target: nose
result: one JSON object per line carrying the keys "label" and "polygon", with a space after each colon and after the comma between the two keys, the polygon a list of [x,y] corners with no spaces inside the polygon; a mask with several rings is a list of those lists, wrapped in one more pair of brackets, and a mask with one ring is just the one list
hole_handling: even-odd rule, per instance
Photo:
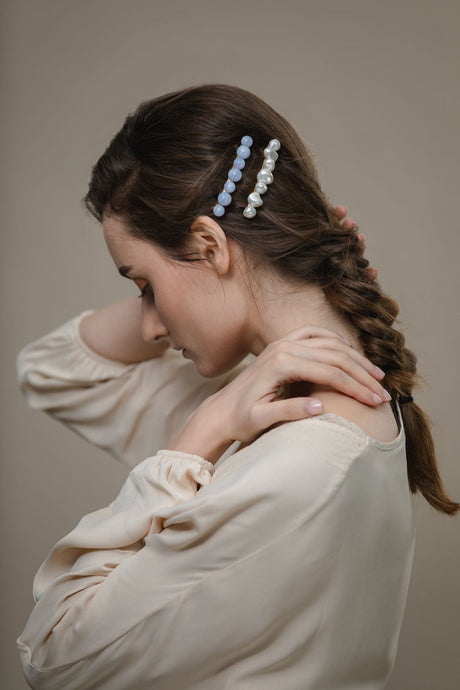
{"label": "nose", "polygon": [[159,340],[165,336],[169,336],[169,332],[162,322],[157,311],[153,305],[149,306],[142,304],[142,312],[141,333],[143,340],[147,343],[153,343]]}

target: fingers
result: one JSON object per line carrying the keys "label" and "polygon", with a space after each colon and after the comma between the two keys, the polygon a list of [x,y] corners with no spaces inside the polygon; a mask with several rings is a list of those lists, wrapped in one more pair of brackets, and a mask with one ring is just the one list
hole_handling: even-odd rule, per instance
{"label": "fingers", "polygon": [[280,349],[274,362],[278,376],[279,385],[303,380],[329,386],[366,404],[375,406],[392,398],[376,379],[374,375],[367,371],[368,361],[363,357],[365,368],[352,356],[347,353],[334,350],[319,349],[314,352],[306,348],[293,347],[290,351]]}
{"label": "fingers", "polygon": [[[334,207],[335,214],[339,220],[342,220],[341,225],[347,229],[354,229],[357,231],[358,227],[354,219],[346,217],[348,212],[348,207],[339,205]],[[370,266],[367,270],[369,277],[374,281],[378,276],[378,269]],[[359,247],[363,253],[365,249],[365,235],[357,232],[358,241],[359,241]]]}
{"label": "fingers", "polygon": [[[340,340],[333,338],[313,338],[304,343],[299,343],[308,348],[328,349],[338,351],[342,353],[347,357],[355,361],[355,363],[367,371],[369,374],[378,379],[384,378],[385,374],[382,370],[375,366],[370,360],[355,349],[341,343]],[[315,352],[315,359],[318,359],[318,353]]]}
{"label": "fingers", "polygon": [[351,218],[347,218],[342,222],[342,226],[347,229],[353,229],[358,226],[357,225],[355,220]]}
{"label": "fingers", "polygon": [[[375,268],[371,266],[366,269],[366,271],[371,279],[374,280],[377,278],[378,274],[378,269]],[[359,242],[359,246],[361,251],[364,252],[365,248],[365,236],[361,233],[357,233],[358,240]]]}
{"label": "fingers", "polygon": [[322,403],[314,398],[308,398],[297,397],[271,402],[267,405],[261,405],[253,411],[254,420],[258,427],[266,429],[274,425],[288,421],[294,421],[322,414],[323,410]]}
{"label": "fingers", "polygon": [[[350,348],[348,353],[325,350],[322,356],[323,362],[333,367],[332,376],[338,377],[339,385],[342,380],[341,372],[346,373],[345,385],[350,385],[350,378],[355,381],[358,387],[354,386],[355,392],[362,396],[366,396],[366,400],[359,398],[364,402],[373,402],[379,404],[379,401],[375,399],[374,395],[378,396],[381,402],[389,401],[392,398],[386,390],[377,379],[383,378],[386,374],[381,374],[379,369],[374,366],[368,359]],[[315,362],[319,360],[316,357]]]}
{"label": "fingers", "polygon": [[336,217],[340,220],[346,216],[348,212],[348,208],[345,206],[339,205],[334,207],[333,206]]}
{"label": "fingers", "polygon": [[341,205],[332,207],[334,208],[334,212],[337,218],[341,221],[341,225],[347,229],[351,229],[358,226],[353,218],[347,218],[348,211],[348,207]]}
{"label": "fingers", "polygon": [[281,343],[287,340],[301,343],[309,348],[329,348],[338,349],[346,354],[373,376],[379,379],[384,378],[385,374],[382,370],[377,367],[367,358],[358,351],[352,347],[351,342],[344,336],[330,329],[308,324],[284,336],[283,340],[274,342],[273,345],[283,348]]}
{"label": "fingers", "polygon": [[360,247],[363,251],[365,248],[365,236],[361,233],[357,233],[357,235]]}
{"label": "fingers", "polygon": [[387,391],[371,376],[360,367],[355,364],[348,363],[341,363],[337,360],[337,364],[320,363],[316,361],[313,363],[303,358],[303,361],[299,361],[298,372],[302,372],[302,378],[308,381],[323,384],[326,380],[326,385],[368,405],[375,406],[388,401],[392,398]]}

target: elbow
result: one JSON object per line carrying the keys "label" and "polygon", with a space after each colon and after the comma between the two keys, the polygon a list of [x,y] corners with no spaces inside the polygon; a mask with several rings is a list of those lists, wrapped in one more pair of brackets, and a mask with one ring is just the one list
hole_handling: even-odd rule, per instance
{"label": "elbow", "polygon": [[43,664],[36,665],[32,657],[31,649],[19,638],[16,642],[24,677],[30,687],[34,690],[56,690],[60,687],[64,687],[68,690],[78,690],[79,686],[75,684],[60,685],[60,680],[56,678],[56,674],[54,669],[46,669]]}
{"label": "elbow", "polygon": [[[30,687],[34,690],[83,690],[95,690],[99,687],[96,681],[92,684],[91,676],[85,675],[85,668],[87,664],[87,658],[74,659],[75,655],[70,653],[67,644],[68,640],[56,639],[56,633],[59,638],[62,633],[58,632],[61,621],[57,625],[57,631],[53,630],[48,634],[39,631],[32,643],[23,634],[17,639],[16,643],[24,676]],[[66,654],[70,659],[65,659]],[[56,659],[56,655],[62,658]]]}
{"label": "elbow", "polygon": [[30,354],[30,345],[27,345],[20,349],[16,357],[16,374],[18,386],[22,392],[26,395],[30,387],[30,375],[33,370]]}
{"label": "elbow", "polygon": [[51,382],[49,377],[39,365],[32,349],[32,343],[22,348],[18,353],[16,359],[16,372],[18,387],[25,398],[28,406],[34,409],[46,409],[48,405],[48,400],[44,394],[48,393],[51,389]]}
{"label": "elbow", "polygon": [[19,388],[23,391],[25,387],[27,379],[27,362],[26,347],[23,347],[18,353],[16,357],[16,375]]}

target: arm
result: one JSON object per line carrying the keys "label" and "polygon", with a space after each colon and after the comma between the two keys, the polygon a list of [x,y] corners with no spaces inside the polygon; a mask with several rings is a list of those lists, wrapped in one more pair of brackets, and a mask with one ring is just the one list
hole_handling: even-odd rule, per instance
{"label": "arm", "polygon": [[[17,369],[18,383],[30,407],[43,411],[64,424],[93,444],[105,450],[122,462],[132,467],[161,448],[166,448],[170,440],[182,427],[189,416],[203,401],[245,368],[249,360],[244,360],[233,370],[212,380],[200,375],[192,361],[184,359],[179,352],[168,348],[161,356],[134,363],[127,363],[110,359],[92,349],[83,339],[80,333],[80,325],[96,315],[97,311],[87,310],[22,348],[17,357]],[[98,342],[102,351],[103,344],[100,338]]]}
{"label": "arm", "polygon": [[[266,645],[265,637],[280,634],[289,623],[291,607],[304,606],[307,561],[303,562],[302,587],[292,585],[299,572],[299,551],[307,535],[297,526],[312,521],[337,491],[345,475],[346,459],[352,459],[360,449],[348,434],[339,439],[342,467],[316,461],[315,452],[306,450],[304,435],[284,437],[290,427],[283,427],[265,435],[244,452],[233,455],[219,470],[199,457],[175,451],[161,451],[135,468],[112,505],[85,516],[71,533],[58,542],[38,572],[34,582],[35,607],[18,642],[24,671],[31,687],[46,690],[63,687],[67,690],[128,690],[134,687],[201,687],[199,683],[218,676],[224,657],[228,667]],[[317,554],[312,555],[311,581],[317,586],[323,575],[321,563],[329,569],[331,559],[315,562]]]}
{"label": "arm", "polygon": [[87,314],[80,323],[80,336],[90,349],[106,358],[126,363],[132,363],[144,361],[162,355],[169,346],[169,343],[163,340],[151,345],[143,341],[141,330],[141,301],[136,297],[130,297]]}

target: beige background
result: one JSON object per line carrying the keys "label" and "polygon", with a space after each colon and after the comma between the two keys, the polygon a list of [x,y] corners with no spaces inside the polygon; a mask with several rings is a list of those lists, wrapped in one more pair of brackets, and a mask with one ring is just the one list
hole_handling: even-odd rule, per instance
{"label": "beige background", "polygon": [[[3,291],[3,449],[2,508],[3,512],[2,625],[2,687],[12,690],[26,689],[14,644],[32,608],[32,577],[52,545],[75,525],[82,515],[111,501],[118,491],[128,470],[43,414],[28,409],[16,385],[15,358],[19,348],[87,308],[97,308],[136,291],[116,274],[98,226],[79,207],[91,168],[127,115],[140,101],[174,89],[204,82],[227,82],[256,91],[291,121],[314,152],[324,188],[335,203],[347,204],[367,238],[367,257],[378,268],[381,286],[401,305],[401,325],[429,386],[415,394],[433,420],[440,467],[448,492],[459,501],[458,418],[459,270],[458,183],[459,139],[458,38],[459,2],[400,0],[211,1],[7,0],[2,11],[3,180],[2,184],[3,246],[1,251]],[[414,499],[417,534],[414,568],[391,690],[453,690],[459,686],[459,520],[441,516],[419,497]]]}

